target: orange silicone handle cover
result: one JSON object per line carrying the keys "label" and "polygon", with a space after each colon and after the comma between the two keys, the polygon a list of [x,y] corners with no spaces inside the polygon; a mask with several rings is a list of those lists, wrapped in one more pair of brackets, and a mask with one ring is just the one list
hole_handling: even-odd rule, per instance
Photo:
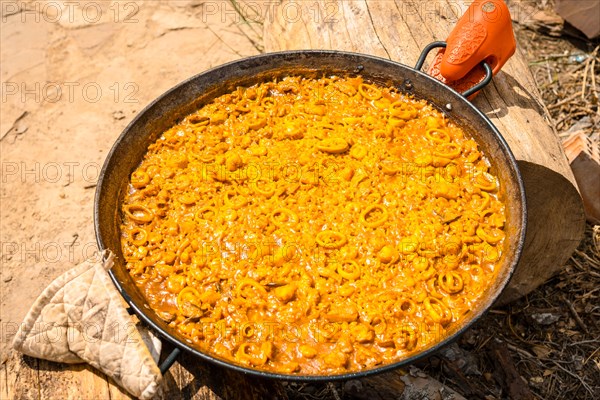
{"label": "orange silicone handle cover", "polygon": [[[485,1],[475,1],[458,21],[455,27],[447,39],[447,47],[438,51],[428,70],[429,74],[460,92],[464,92],[484,80],[486,74],[482,64],[483,60],[489,64],[494,76],[514,53],[516,49],[516,43],[512,27],[511,17],[507,5],[501,0],[487,0]],[[477,93],[468,96],[471,100]]]}
{"label": "orange silicone handle cover", "polygon": [[514,53],[516,48],[516,43],[512,27],[511,17],[507,5],[501,0],[487,0],[485,1],[476,1],[468,8],[466,13],[459,19],[455,27],[447,39],[447,47],[442,58],[440,69],[441,75],[451,82],[464,77],[484,60],[491,66],[494,76]]}

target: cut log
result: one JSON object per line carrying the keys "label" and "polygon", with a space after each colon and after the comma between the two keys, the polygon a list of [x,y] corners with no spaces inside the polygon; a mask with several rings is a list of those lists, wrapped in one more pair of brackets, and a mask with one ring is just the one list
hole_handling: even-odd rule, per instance
{"label": "cut log", "polygon": [[[525,184],[529,215],[525,248],[512,280],[499,302],[507,303],[527,294],[543,283],[561,269],[583,237],[585,222],[583,207],[575,179],[556,133],[547,122],[547,111],[543,105],[524,56],[517,51],[503,69],[475,100],[474,104],[488,116],[505,138],[519,163]],[[309,49],[331,49],[358,52],[378,56],[413,66],[425,45],[433,41],[445,39],[471,2],[440,1],[434,2],[360,0],[338,1],[327,0],[312,2],[284,1],[275,7],[272,17],[265,19],[264,33],[265,51]]]}
{"label": "cut log", "polygon": [[[168,399],[179,398],[205,400],[230,399],[263,399],[267,398],[288,399],[285,390],[280,381],[259,378],[207,363],[187,352],[182,352],[179,356],[177,361],[164,376],[164,380],[156,399]],[[165,349],[162,354],[169,353],[170,349]]]}
{"label": "cut log", "polygon": [[[0,399],[45,399],[64,398],[133,399],[130,395],[116,385],[103,374],[84,364],[71,365],[51,362],[30,357],[11,350],[6,361],[0,368]],[[178,398],[193,400],[248,399],[288,399],[284,385],[278,380],[257,378],[238,372],[209,364],[184,351],[165,375],[154,399],[158,400]],[[401,398],[412,400],[427,398],[434,400],[465,400],[462,396],[435,379],[412,366],[410,373],[397,370],[373,376],[347,381],[343,390],[345,397],[357,399],[378,399]]]}
{"label": "cut log", "polygon": [[[85,364],[73,365],[51,362],[30,357],[11,350],[7,360],[0,369],[0,399],[74,399],[78,398],[89,399],[133,399],[130,395],[116,385],[103,374]],[[241,373],[208,364],[183,352],[178,361],[167,372],[154,399],[158,400],[180,398],[195,400],[244,399],[263,399],[267,398],[288,399],[285,390],[280,381],[255,378]]]}

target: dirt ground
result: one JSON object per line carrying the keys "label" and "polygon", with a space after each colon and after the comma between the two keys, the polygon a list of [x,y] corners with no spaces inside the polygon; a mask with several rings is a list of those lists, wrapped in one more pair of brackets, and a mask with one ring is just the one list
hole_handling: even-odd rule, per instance
{"label": "dirt ground", "polygon": [[1,289],[2,362],[6,357],[5,347],[36,297],[51,280],[96,252],[92,208],[96,181],[108,150],[127,123],[150,101],[175,84],[208,68],[258,52],[235,18],[235,11],[229,2],[210,2],[209,13],[201,1],[178,1],[116,2],[40,2],[2,1],[1,6],[1,46],[2,114],[0,131],[1,181],[0,229],[1,251]]}
{"label": "dirt ground", "polygon": [[[177,83],[208,68],[261,51],[259,30],[243,22],[229,1],[176,0],[123,2],[1,1],[0,73],[1,79],[0,157],[1,171],[0,194],[0,288],[1,364],[6,360],[7,345],[35,298],[51,280],[96,252],[92,210],[96,179],[110,146],[133,116],[154,98]],[[537,399],[590,399],[600,397],[600,250],[593,241],[593,227],[589,226],[585,241],[561,274],[526,298],[505,308],[495,309],[446,352],[422,362],[420,367],[469,398],[500,398],[506,395],[496,360],[498,354],[508,354],[523,382]],[[517,32],[535,71],[535,62],[559,51],[571,54],[593,54],[593,44],[524,29]],[[343,384],[316,386],[289,385],[290,398],[339,398]],[[586,115],[570,118],[568,109],[560,105],[552,109],[560,132],[564,132]],[[557,103],[571,95],[562,89],[552,92],[552,87],[566,82],[559,80],[541,88],[548,103]],[[592,114],[590,132],[598,132],[598,121]],[[560,72],[561,65],[552,64]]]}

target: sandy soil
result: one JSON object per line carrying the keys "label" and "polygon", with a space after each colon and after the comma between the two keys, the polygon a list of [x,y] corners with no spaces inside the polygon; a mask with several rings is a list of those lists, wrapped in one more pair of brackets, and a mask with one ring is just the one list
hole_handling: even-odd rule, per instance
{"label": "sandy soil", "polygon": [[229,2],[188,0],[119,2],[103,1],[42,1],[28,2],[3,0],[0,4],[1,51],[0,55],[2,90],[0,137],[1,176],[0,191],[1,325],[2,363],[6,356],[6,347],[33,301],[51,280],[96,252],[92,215],[95,184],[106,155],[113,142],[133,116],[150,101],[175,84],[208,68],[258,52],[248,25],[241,20]]}

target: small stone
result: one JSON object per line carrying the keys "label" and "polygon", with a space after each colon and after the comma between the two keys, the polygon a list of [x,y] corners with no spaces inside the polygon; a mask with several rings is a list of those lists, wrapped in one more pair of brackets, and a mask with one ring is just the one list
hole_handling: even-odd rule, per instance
{"label": "small stone", "polygon": [[540,385],[544,382],[544,378],[542,377],[531,377],[530,380],[531,383],[535,385]]}
{"label": "small stone", "polygon": [[473,354],[470,353],[469,352],[465,358],[465,363],[463,367],[461,367],[461,369],[466,375],[481,376],[482,374],[478,366],[477,359]]}
{"label": "small stone", "polygon": [[474,332],[476,331],[472,329],[470,329],[461,336],[461,341],[465,344],[469,345],[470,346],[475,346],[477,343],[478,332]]}
{"label": "small stone", "polygon": [[573,360],[574,368],[577,371],[581,371],[583,368],[584,364],[583,360],[584,361],[583,357],[578,355],[574,355],[572,359]]}
{"label": "small stone", "polygon": [[456,361],[463,353],[456,343],[453,343],[440,350],[440,353],[442,356],[450,361]]}
{"label": "small stone", "polygon": [[14,128],[13,131],[16,135],[20,135],[24,133],[28,130],[28,126],[24,126],[23,124],[23,126],[19,126]]}
{"label": "small stone", "polygon": [[9,275],[7,276],[2,280],[6,283],[11,281],[12,279],[12,275]]}
{"label": "small stone", "polygon": [[60,193],[59,196],[61,199],[65,199],[66,198],[66,194],[64,193]]}
{"label": "small stone", "polygon": [[586,304],[584,311],[584,313],[588,314],[593,312],[596,306],[590,303],[591,304]]}
{"label": "small stone", "polygon": [[548,358],[548,356],[552,353],[552,349],[549,348],[545,346],[539,345],[533,345],[531,349],[535,353],[537,357],[542,358]]}
{"label": "small stone", "polygon": [[543,313],[537,313],[531,314],[531,318],[536,322],[541,325],[550,325],[555,323],[560,319],[560,315],[558,314],[550,313],[547,312]]}
{"label": "small stone", "polygon": [[127,117],[125,115],[122,111],[116,111],[112,113],[113,118],[116,120],[121,120]]}

